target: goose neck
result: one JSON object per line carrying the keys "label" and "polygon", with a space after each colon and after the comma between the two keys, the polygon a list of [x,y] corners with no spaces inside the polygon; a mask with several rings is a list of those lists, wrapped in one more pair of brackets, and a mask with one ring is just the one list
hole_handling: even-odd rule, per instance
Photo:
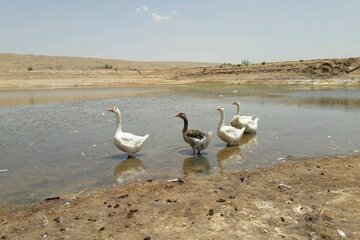
{"label": "goose neck", "polygon": [[218,130],[222,127],[224,126],[225,119],[225,115],[224,111],[219,111],[220,113],[220,120],[218,128]]}
{"label": "goose neck", "polygon": [[188,120],[185,116],[185,118],[183,118],[184,124],[182,132],[185,133],[188,129]]}
{"label": "goose neck", "polygon": [[236,104],[237,109],[236,114],[237,115],[241,114],[240,113],[240,104]]}
{"label": "goose neck", "polygon": [[121,126],[121,116],[120,112],[116,112],[117,123],[117,127],[116,132],[121,132],[122,131]]}

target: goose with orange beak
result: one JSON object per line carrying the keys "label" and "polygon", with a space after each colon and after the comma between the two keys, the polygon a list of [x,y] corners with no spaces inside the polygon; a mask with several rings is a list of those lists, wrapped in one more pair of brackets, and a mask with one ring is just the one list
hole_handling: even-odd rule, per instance
{"label": "goose with orange beak", "polygon": [[141,150],[145,141],[149,136],[149,133],[144,136],[138,136],[131,133],[124,132],[122,131],[121,118],[121,113],[119,109],[115,106],[107,110],[111,112],[112,112],[116,115],[117,121],[117,126],[115,134],[113,140],[116,147],[122,151],[128,153],[128,157],[132,157],[132,155]]}

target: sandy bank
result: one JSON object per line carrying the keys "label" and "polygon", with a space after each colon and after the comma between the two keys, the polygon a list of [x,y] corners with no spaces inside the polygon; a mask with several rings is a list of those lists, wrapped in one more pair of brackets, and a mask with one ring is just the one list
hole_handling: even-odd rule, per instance
{"label": "sandy bank", "polygon": [[46,201],[28,206],[3,206],[0,211],[0,233],[3,239],[168,239],[339,239],[342,234],[346,234],[346,239],[360,239],[359,223],[360,219],[360,199],[360,156],[348,156],[344,157],[331,157],[299,161],[291,161],[268,168],[230,174],[226,177],[205,179],[188,178],[173,182],[151,180],[99,190],[89,190],[76,195],[62,196],[58,199]]}

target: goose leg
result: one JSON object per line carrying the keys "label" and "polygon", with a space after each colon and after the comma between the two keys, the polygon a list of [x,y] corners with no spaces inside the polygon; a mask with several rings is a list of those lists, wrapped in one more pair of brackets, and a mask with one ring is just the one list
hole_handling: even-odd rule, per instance
{"label": "goose leg", "polygon": [[195,156],[196,155],[195,150],[193,147],[193,155]]}
{"label": "goose leg", "polygon": [[198,155],[201,155],[200,150],[198,150]]}

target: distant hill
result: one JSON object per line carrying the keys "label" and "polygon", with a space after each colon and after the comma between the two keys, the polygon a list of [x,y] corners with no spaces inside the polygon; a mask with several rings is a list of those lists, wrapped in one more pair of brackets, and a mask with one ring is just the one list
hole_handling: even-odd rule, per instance
{"label": "distant hill", "polygon": [[192,62],[143,62],[108,59],[85,58],[8,54],[0,54],[0,89],[22,89],[97,87],[117,87],[130,84],[139,86],[163,84],[214,83],[250,84],[261,84],[265,85],[282,84],[296,85],[307,84],[315,85],[360,86],[360,58],[326,59],[305,60],[278,62],[274,62],[231,64],[200,63]]}
{"label": "distant hill", "polygon": [[168,61],[147,62],[110,59],[93,58],[73,57],[53,56],[33,55],[11,54],[0,54],[0,70],[25,70],[30,67],[35,70],[81,70],[104,69],[106,64],[109,67],[116,68],[120,70],[125,69],[156,69],[179,68],[187,68],[202,67],[220,65],[216,63],[188,62]]}

